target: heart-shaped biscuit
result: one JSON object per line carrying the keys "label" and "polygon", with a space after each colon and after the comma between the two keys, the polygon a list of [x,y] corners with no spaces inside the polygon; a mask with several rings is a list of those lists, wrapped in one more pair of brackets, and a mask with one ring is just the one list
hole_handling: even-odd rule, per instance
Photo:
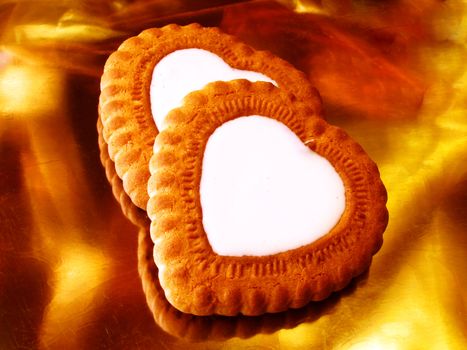
{"label": "heart-shaped biscuit", "polygon": [[[158,271],[153,258],[153,249],[154,245],[149,234],[150,223],[145,211],[135,206],[124,191],[121,179],[117,176],[113,163],[108,155],[107,146],[99,132],[100,157],[113,193],[121,207],[123,213],[135,226],[139,227],[138,242],[138,269],[147,303],[157,324],[166,332],[177,337],[196,341],[205,340],[223,340],[234,337],[248,338],[261,333],[269,334],[281,329],[287,329],[292,328],[305,321],[309,322],[317,319],[331,310],[339,299],[340,295],[335,298],[330,298],[320,303],[312,303],[306,308],[288,310],[284,313],[266,314],[253,319],[249,317],[198,317],[180,312],[168,303],[158,278]],[[97,128],[101,131],[102,126],[99,119]]]}
{"label": "heart-shaped biscuit", "polygon": [[[217,82],[187,96],[182,107],[172,110],[166,118],[165,127],[156,138],[150,168],[148,214],[151,220],[151,236],[154,242],[154,257],[159,270],[160,283],[170,303],[181,311],[199,315],[219,314],[224,315],[255,315],[300,307],[312,300],[320,300],[347,285],[350,280],[365,270],[382,243],[382,236],[389,216],[385,206],[387,196],[376,166],[359,145],[343,131],[319,118],[313,118],[314,109],[306,100],[302,100],[269,83],[238,80],[227,83]],[[274,153],[282,150],[288,153],[277,157],[294,169],[282,169],[274,163]],[[259,122],[259,128],[245,128],[245,124]],[[232,126],[239,132],[227,131],[227,136],[221,134]],[[265,184],[270,176],[272,186]]]}
{"label": "heart-shaped biscuit", "polygon": [[147,190],[147,182],[149,178],[148,162],[152,154],[152,146],[158,131],[154,118],[159,124],[168,111],[177,106],[188,92],[203,88],[205,84],[212,81],[244,78],[254,80],[263,80],[272,82],[298,99],[308,101],[311,109],[309,117],[319,117],[321,112],[321,103],[318,93],[309,83],[303,73],[298,71],[285,61],[267,52],[257,51],[215,28],[206,28],[193,24],[184,27],[169,25],[160,29],[149,29],[127,40],[107,60],[101,82],[101,92],[99,104],[99,113],[103,124],[102,133],[118,175],[123,181],[125,191],[139,208],[146,209],[148,197]]}

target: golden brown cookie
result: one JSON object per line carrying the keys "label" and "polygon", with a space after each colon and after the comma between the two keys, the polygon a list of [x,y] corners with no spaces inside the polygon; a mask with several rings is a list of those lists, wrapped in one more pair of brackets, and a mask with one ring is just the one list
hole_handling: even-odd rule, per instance
{"label": "golden brown cookie", "polygon": [[[174,110],[167,116],[165,129],[156,137],[153,156],[150,163],[151,176],[148,186],[150,198],[147,211],[151,221],[151,235],[154,242],[154,257],[159,270],[159,280],[169,302],[179,310],[197,315],[219,314],[224,315],[253,315],[283,311],[289,308],[299,308],[313,300],[321,300],[347,285],[351,279],[367,269],[374,254],[379,250],[388,218],[386,206],[387,194],[379,176],[378,168],[361,147],[342,130],[318,118],[313,118],[314,106],[268,83],[251,83],[245,80],[229,82],[217,82],[187,96],[182,107]],[[206,170],[204,161],[207,144],[218,129],[247,116],[258,116],[284,126],[312,151],[313,156],[327,160],[342,182],[345,193],[344,206],[336,224],[313,242],[272,254],[261,254],[232,255],[215,252],[205,230],[207,209],[201,205],[200,184]],[[284,230],[282,235],[291,235],[295,222],[289,220],[286,224],[290,231]],[[244,140],[239,136],[237,146],[241,146]],[[310,216],[311,221],[320,221],[317,217]],[[323,194],[324,198],[328,190],[332,192],[333,188],[327,188]],[[269,232],[257,232],[263,236]]]}
{"label": "golden brown cookie", "polygon": [[158,132],[153,119],[151,108],[157,110],[158,106],[151,106],[150,91],[153,71],[159,62],[170,54],[181,50],[193,48],[205,50],[216,55],[232,68],[262,73],[274,80],[280,87],[298,99],[308,101],[310,108],[309,117],[319,116],[321,112],[321,104],[319,96],[315,89],[311,87],[304,74],[298,71],[285,61],[267,52],[257,51],[215,28],[204,28],[196,24],[183,27],[171,24],[160,29],[147,29],[137,36],[127,39],[107,60],[101,82],[101,93],[99,103],[99,109],[103,127],[103,137],[108,146],[109,155],[114,163],[118,175],[123,181],[124,188],[135,205],[146,210],[147,199],[147,182],[149,178],[148,162],[152,155],[152,145]]}
{"label": "golden brown cookie", "polygon": [[150,237],[149,230],[150,223],[145,211],[135,206],[123,189],[122,181],[116,174],[114,166],[107,152],[107,147],[100,133],[102,127],[99,118],[97,127],[99,132],[99,144],[101,161],[105,168],[107,178],[112,187],[112,192],[119,203],[124,214],[133,224],[139,227],[138,242],[138,268],[147,302],[156,323],[165,331],[174,336],[194,341],[209,340],[222,340],[234,337],[248,338],[258,334],[269,334],[282,329],[290,329],[304,322],[311,322],[330,312],[342,295],[319,302],[309,304],[303,308],[291,310],[281,313],[251,317],[247,316],[228,317],[222,316],[214,316],[210,317],[198,316],[183,313],[173,307],[167,300],[158,279],[158,269],[154,262],[153,253],[154,245]]}

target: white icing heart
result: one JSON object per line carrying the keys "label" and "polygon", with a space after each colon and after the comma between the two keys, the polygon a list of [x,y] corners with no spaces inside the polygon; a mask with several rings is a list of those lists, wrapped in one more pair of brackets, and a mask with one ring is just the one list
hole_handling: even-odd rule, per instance
{"label": "white icing heart", "polygon": [[174,51],[159,61],[154,68],[151,82],[150,91],[151,110],[154,120],[159,131],[163,129],[164,125],[164,119],[170,110],[181,106],[184,97],[193,91],[202,89],[206,84],[216,81],[226,81],[238,79],[246,79],[252,82],[259,81],[271,82],[277,86],[276,82],[263,74],[251,71],[244,71],[233,68],[223,61],[223,59],[209,51],[201,49],[192,48]]}
{"label": "white icing heart", "polygon": [[325,235],[336,225],[345,209],[345,192],[344,185],[339,175],[329,161],[309,149],[301,141],[287,126],[273,119],[261,116],[248,116],[234,119],[221,125],[210,137],[205,148],[200,186],[200,193],[204,228],[213,251],[219,255],[234,256],[250,255],[255,256],[270,255],[297,248],[310,243]]}

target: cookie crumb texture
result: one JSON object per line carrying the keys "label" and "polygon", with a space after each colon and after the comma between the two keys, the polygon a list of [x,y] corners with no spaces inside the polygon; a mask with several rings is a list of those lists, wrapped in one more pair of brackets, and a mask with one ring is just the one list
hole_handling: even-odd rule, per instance
{"label": "cookie crumb texture", "polygon": [[[187,96],[182,107],[174,110],[167,116],[165,129],[156,138],[150,165],[151,177],[148,184],[150,198],[147,209],[151,221],[151,236],[154,243],[154,257],[159,270],[159,279],[168,301],[179,310],[197,315],[219,314],[224,315],[256,315],[283,311],[289,308],[299,308],[314,300],[321,300],[346,286],[352,278],[364,272],[370,264],[373,255],[379,250],[388,218],[386,206],[387,195],[376,166],[360,146],[342,130],[329,124],[314,115],[307,102],[290,96],[287,92],[263,82],[251,83],[244,79],[231,82],[217,82]],[[328,234],[314,242],[295,249],[268,256],[245,256],[237,257],[216,255],[212,250],[203,227],[199,188],[204,150],[209,136],[223,123],[245,115],[260,115],[272,118],[284,124],[315,152],[329,160],[341,178],[345,186],[346,206],[339,222]]]}

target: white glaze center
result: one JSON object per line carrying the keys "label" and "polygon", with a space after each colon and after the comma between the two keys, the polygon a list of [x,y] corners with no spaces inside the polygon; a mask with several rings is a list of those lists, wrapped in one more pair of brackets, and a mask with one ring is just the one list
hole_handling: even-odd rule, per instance
{"label": "white glaze center", "polygon": [[345,208],[345,190],[342,180],[329,161],[312,151],[285,125],[273,119],[261,116],[246,116],[225,123],[215,130],[208,140],[204,154],[200,190],[204,229],[214,252],[220,255],[233,256],[251,255],[255,256],[270,255],[297,248],[310,243],[327,234],[338,222]]}
{"label": "white glaze center", "polygon": [[239,70],[231,67],[215,54],[202,49],[191,48],[174,51],[159,61],[155,66],[152,77],[150,91],[151,111],[157,127],[159,131],[163,129],[164,125],[164,119],[170,110],[181,106],[184,97],[193,91],[202,89],[206,84],[216,81],[226,81],[238,79],[246,79],[253,82],[258,81],[263,81],[270,82],[277,85],[275,81],[264,75],[256,72]]}

